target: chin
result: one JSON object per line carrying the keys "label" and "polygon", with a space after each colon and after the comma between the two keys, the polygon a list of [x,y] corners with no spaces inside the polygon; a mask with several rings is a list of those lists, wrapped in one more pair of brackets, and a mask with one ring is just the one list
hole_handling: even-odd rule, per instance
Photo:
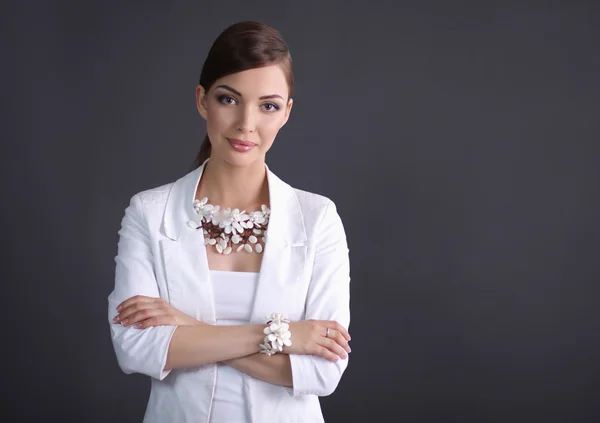
{"label": "chin", "polygon": [[230,153],[223,155],[218,156],[231,166],[242,167],[250,165],[258,161],[262,161],[261,155],[254,152],[249,153],[245,153],[229,152]]}

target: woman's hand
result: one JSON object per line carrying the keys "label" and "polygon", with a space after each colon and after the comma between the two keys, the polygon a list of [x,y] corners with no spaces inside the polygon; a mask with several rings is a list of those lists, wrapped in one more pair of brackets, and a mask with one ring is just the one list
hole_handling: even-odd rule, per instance
{"label": "woman's hand", "polygon": [[134,326],[135,328],[142,329],[153,326],[170,325],[174,325],[178,326],[185,325],[198,325],[203,323],[176,309],[160,298],[156,298],[138,295],[121,303],[117,308],[118,314],[113,320],[114,323],[120,323],[124,326]]}
{"label": "woman's hand", "polygon": [[289,324],[292,345],[283,347],[283,352],[289,354],[306,354],[317,355],[334,362],[340,358],[345,359],[351,350],[347,342],[351,339],[347,330],[336,321],[322,320],[306,320],[302,321],[296,321]]}

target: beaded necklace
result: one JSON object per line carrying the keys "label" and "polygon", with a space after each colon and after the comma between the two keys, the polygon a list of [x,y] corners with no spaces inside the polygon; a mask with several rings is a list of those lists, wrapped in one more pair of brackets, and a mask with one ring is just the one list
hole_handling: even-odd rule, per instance
{"label": "beaded necklace", "polygon": [[262,205],[261,210],[248,213],[244,210],[226,208],[222,209],[217,205],[208,204],[208,198],[204,196],[202,200],[194,200],[193,204],[197,217],[193,220],[188,221],[188,225],[194,229],[202,229],[206,245],[214,245],[218,254],[229,254],[233,251],[237,252],[244,250],[249,253],[253,252],[262,253],[266,241],[270,210],[266,205]]}

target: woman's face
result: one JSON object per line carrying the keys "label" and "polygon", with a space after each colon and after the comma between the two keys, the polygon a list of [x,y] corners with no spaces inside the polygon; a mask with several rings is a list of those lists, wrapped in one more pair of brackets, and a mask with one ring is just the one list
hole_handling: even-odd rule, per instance
{"label": "woman's face", "polygon": [[266,152],[270,149],[279,130],[287,121],[292,107],[292,99],[288,100],[289,90],[283,70],[277,64],[248,70],[225,76],[216,80],[207,93],[199,84],[196,89],[198,112],[207,120],[207,130],[211,143],[211,158],[219,158],[233,165],[242,166],[260,160],[264,162]]}

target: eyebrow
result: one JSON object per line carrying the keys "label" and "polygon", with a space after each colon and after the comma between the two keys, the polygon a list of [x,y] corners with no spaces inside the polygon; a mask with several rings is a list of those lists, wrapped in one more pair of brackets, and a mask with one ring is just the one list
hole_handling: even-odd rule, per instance
{"label": "eyebrow", "polygon": [[[242,94],[238,91],[231,87],[227,85],[220,85],[215,88],[222,88],[228,90],[241,97],[242,97]],[[262,96],[258,99],[262,100],[267,99],[279,98],[282,100],[284,100],[282,96],[277,94],[272,94],[270,95]]]}

